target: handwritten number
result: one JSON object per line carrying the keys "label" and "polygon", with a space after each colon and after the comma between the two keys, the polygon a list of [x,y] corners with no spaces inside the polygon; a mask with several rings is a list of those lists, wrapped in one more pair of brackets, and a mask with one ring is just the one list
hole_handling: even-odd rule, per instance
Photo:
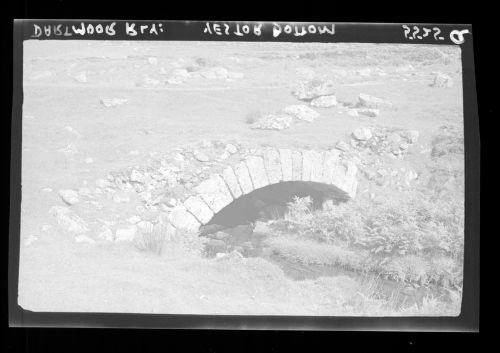
{"label": "handwritten number", "polygon": [[407,25],[403,25],[402,27],[406,30],[404,32],[405,38],[408,38],[408,34],[410,33],[410,29]]}
{"label": "handwritten number", "polygon": [[464,30],[460,31],[458,30],[454,30],[450,32],[450,39],[456,44],[460,44],[464,43],[464,34],[468,34],[469,32],[469,30]]}

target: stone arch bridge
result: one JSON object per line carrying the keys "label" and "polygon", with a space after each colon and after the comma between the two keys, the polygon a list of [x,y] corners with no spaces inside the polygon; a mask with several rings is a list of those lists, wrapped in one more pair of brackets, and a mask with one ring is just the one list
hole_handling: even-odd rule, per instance
{"label": "stone arch bridge", "polygon": [[216,172],[212,173],[192,188],[183,200],[171,210],[168,216],[169,223],[178,229],[197,231],[199,227],[210,222],[215,215],[234,201],[257,190],[272,185],[284,183],[298,182],[307,185],[333,197],[340,197],[346,200],[355,196],[357,185],[356,174],[358,169],[353,162],[342,160],[340,151],[336,150],[325,151],[265,148],[243,156],[232,163],[227,162]]}

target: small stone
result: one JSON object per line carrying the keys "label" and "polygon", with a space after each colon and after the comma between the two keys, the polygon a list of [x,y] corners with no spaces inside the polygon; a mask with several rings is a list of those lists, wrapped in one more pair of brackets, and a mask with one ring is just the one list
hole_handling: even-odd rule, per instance
{"label": "small stone", "polygon": [[377,109],[385,108],[390,109],[393,107],[392,103],[391,103],[380,98],[375,97],[367,94],[360,93],[358,99],[359,99],[358,106],[363,107]]}
{"label": "small stone", "polygon": [[132,224],[136,224],[140,222],[141,220],[141,218],[139,216],[135,215],[131,217],[128,220],[129,223]]}
{"label": "small stone", "polygon": [[379,109],[359,109],[357,110],[358,114],[359,114],[370,117],[377,117],[379,114],[380,113]]}
{"label": "small stone", "polygon": [[108,227],[103,227],[101,231],[101,232],[98,233],[98,238],[99,238],[106,241],[113,241],[113,234],[111,230],[112,229],[106,228]]}
{"label": "small stone", "polygon": [[80,235],[75,236],[75,241],[79,243],[83,243],[94,244],[95,242],[95,240],[83,234],[78,234]]}
{"label": "small stone", "polygon": [[441,88],[449,88],[453,86],[454,84],[453,80],[449,75],[442,73],[437,73],[434,77],[433,81],[431,84],[432,87]]}
{"label": "small stone", "polygon": [[63,200],[63,201],[69,205],[73,205],[79,202],[78,194],[76,191],[67,189],[65,190],[61,190],[60,189],[59,194]]}
{"label": "small stone", "polygon": [[404,132],[403,131],[402,135],[408,142],[412,144],[417,142],[419,137],[419,131],[417,130],[409,130]]}
{"label": "small stone", "polygon": [[87,76],[86,72],[82,72],[84,71],[77,73],[73,78],[77,81],[81,83],[85,83],[88,82]]}
{"label": "small stone", "polygon": [[358,111],[355,109],[349,109],[347,112],[348,115],[351,116],[355,117],[359,116]]}
{"label": "small stone", "polygon": [[113,185],[106,179],[101,179],[103,178],[99,179],[95,182],[95,183],[99,188],[104,189],[108,187],[110,187]]}
{"label": "small stone", "polygon": [[348,152],[350,149],[350,145],[348,144],[344,141],[340,141],[336,144],[335,148],[340,150],[344,152]]}
{"label": "small stone", "polygon": [[400,149],[403,150],[407,150],[409,147],[409,145],[405,143],[401,143],[399,146]]}
{"label": "small stone", "polygon": [[238,150],[236,146],[232,144],[227,144],[225,148],[226,151],[232,154],[236,153]]}
{"label": "small stone", "polygon": [[286,129],[290,127],[292,121],[292,117],[288,115],[278,115],[270,114],[262,117],[250,126],[252,129],[271,130],[282,130]]}
{"label": "small stone", "polygon": [[361,127],[363,128],[359,128],[353,131],[352,135],[356,140],[360,141],[364,141],[368,140],[372,137],[372,133],[370,129],[365,127]]}
{"label": "small stone", "polygon": [[42,188],[42,191],[45,192],[51,192],[54,190],[51,188],[45,187],[47,188]]}
{"label": "small stone", "polygon": [[226,151],[224,151],[219,157],[219,159],[224,160],[228,158],[229,158],[229,153]]}
{"label": "small stone", "polygon": [[122,193],[118,193],[114,195],[113,196],[113,201],[116,203],[128,203],[130,202],[130,198],[129,195]]}
{"label": "small stone", "polygon": [[209,157],[203,152],[198,150],[195,150],[193,153],[195,158],[199,161],[202,162],[207,162],[209,161]]}
{"label": "small stone", "polygon": [[138,226],[134,225],[133,226],[126,228],[117,229],[115,235],[115,240],[118,241],[132,241],[134,238],[137,231],[137,227]]}
{"label": "small stone", "polygon": [[320,114],[314,110],[305,105],[294,105],[286,107],[283,111],[283,112],[297,119],[305,121],[310,122],[314,121]]}
{"label": "small stone", "polygon": [[137,156],[139,155],[139,151],[135,150],[131,151],[128,153],[128,154],[132,156]]}
{"label": "small stone", "polygon": [[92,193],[90,189],[91,188],[83,187],[78,189],[78,194],[82,196],[90,196]]}
{"label": "small stone", "polygon": [[29,235],[25,241],[24,242],[24,246],[28,246],[34,242],[38,240],[38,237],[39,236],[31,234],[33,235]]}
{"label": "small stone", "polygon": [[302,81],[293,93],[298,99],[303,100],[312,99],[320,96],[335,95],[335,82],[328,80],[324,80],[314,79],[303,83]]}
{"label": "small stone", "polygon": [[104,98],[99,102],[103,105],[108,108],[111,107],[113,107],[124,104],[128,102],[128,99],[120,98]]}
{"label": "small stone", "polygon": [[151,192],[147,191],[145,191],[140,193],[139,194],[139,195],[143,201],[147,202],[151,201],[152,196]]}
{"label": "small stone", "polygon": [[52,226],[50,225],[44,225],[41,227],[41,231],[44,232],[46,232],[52,228]]}
{"label": "small stone", "polygon": [[312,106],[320,108],[326,108],[336,106],[337,104],[336,96],[332,95],[328,95],[330,96],[321,96],[312,100],[310,103],[311,105]]}
{"label": "small stone", "polygon": [[149,64],[153,65],[157,65],[158,63],[158,59],[154,57],[149,57],[148,60]]}
{"label": "small stone", "polygon": [[395,133],[391,133],[387,138],[387,142],[391,144],[395,144],[400,143],[401,139],[401,136],[399,134]]}
{"label": "small stone", "polygon": [[135,182],[142,183],[144,179],[144,177],[141,173],[136,170],[132,170],[130,177],[130,181]]}
{"label": "small stone", "polygon": [[90,158],[87,158],[83,161],[87,164],[89,164],[93,163],[93,159],[89,157]]}
{"label": "small stone", "polygon": [[219,231],[212,235],[214,239],[223,240],[230,237],[230,234],[226,233],[222,231]]}
{"label": "small stone", "polygon": [[167,198],[162,202],[166,205],[170,207],[174,207],[178,204],[176,199],[174,198]]}

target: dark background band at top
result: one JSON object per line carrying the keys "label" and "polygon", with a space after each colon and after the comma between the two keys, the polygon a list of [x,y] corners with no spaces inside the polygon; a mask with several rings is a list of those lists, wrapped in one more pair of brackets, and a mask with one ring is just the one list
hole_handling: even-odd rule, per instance
{"label": "dark background band at top", "polygon": [[[463,24],[416,24],[412,23],[390,24],[385,24],[309,22],[247,22],[225,21],[166,21],[86,20],[20,20],[22,27],[23,39],[56,40],[164,40],[187,41],[193,40],[230,41],[324,42],[392,43],[458,45],[450,39],[450,33],[455,30],[460,31],[467,30],[470,32],[463,36],[465,43],[471,40],[471,26]],[[114,35],[107,34],[105,30],[101,34],[94,32],[90,34],[85,31],[84,35],[78,34],[73,31],[72,26],[78,29],[82,28],[82,22],[85,28],[94,27],[100,24],[104,29],[114,23],[113,29]],[[334,34],[324,33],[309,33],[308,26],[320,27],[325,26],[331,31],[334,23]],[[133,36],[126,34],[126,23],[133,24],[137,35]],[[273,31],[279,24],[282,33],[277,37],[273,37]],[[234,34],[238,31],[243,34],[242,28],[249,25],[250,33],[242,35]],[[254,25],[260,25],[261,35],[255,35],[253,29]],[[41,29],[41,34],[38,38],[34,37],[35,25]],[[286,34],[284,28],[288,25],[292,27],[292,33]],[[215,34],[214,25],[219,25],[220,34]],[[415,38],[424,34],[424,28],[430,29],[425,37]],[[144,33],[140,33],[140,26],[148,25]],[[158,34],[149,33],[154,24]],[[303,28],[308,34],[302,35],[295,35],[296,31],[301,33]],[[44,33],[45,27],[50,27],[50,36]],[[213,34],[205,31],[208,24]],[[408,26],[406,37],[404,25]]]}

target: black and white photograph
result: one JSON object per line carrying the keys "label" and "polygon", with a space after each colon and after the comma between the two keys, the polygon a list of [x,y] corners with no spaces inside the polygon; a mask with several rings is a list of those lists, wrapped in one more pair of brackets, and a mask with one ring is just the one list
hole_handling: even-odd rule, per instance
{"label": "black and white photograph", "polygon": [[[33,312],[362,317],[458,317],[461,312],[464,277],[464,101],[461,46],[455,44],[322,42],[293,41],[210,41],[217,28],[206,23],[206,40],[183,41],[50,39],[33,38],[23,41],[22,73],[22,145],[18,306]],[[319,26],[315,29],[327,37],[334,27]]]}

